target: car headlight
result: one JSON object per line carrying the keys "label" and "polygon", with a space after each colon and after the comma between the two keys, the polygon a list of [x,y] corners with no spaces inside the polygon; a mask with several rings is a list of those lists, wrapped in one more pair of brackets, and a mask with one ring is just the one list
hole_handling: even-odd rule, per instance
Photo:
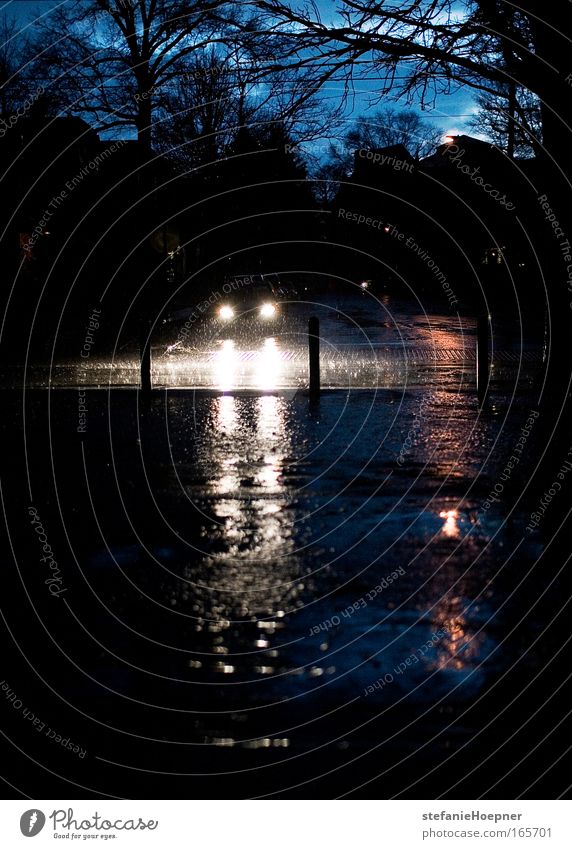
{"label": "car headlight", "polygon": [[272,317],[276,313],[276,308],[273,304],[269,303],[264,303],[260,309],[260,313],[261,317],[268,318]]}
{"label": "car headlight", "polygon": [[229,320],[233,318],[235,314],[233,308],[227,305],[220,307],[219,314],[220,318],[225,320]]}

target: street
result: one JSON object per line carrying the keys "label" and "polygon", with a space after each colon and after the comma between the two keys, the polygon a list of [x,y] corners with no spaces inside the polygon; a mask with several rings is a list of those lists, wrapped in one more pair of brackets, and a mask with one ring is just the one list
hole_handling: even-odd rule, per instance
{"label": "street", "polygon": [[[79,746],[92,750],[89,792],[121,793],[121,776],[137,768],[135,794],[142,797],[168,774],[185,773],[190,793],[199,771],[208,788],[235,769],[245,769],[244,794],[305,793],[316,772],[326,793],[331,769],[339,792],[352,785],[351,763],[368,753],[359,774],[378,778],[385,794],[427,794],[430,771],[441,770],[440,793],[469,793],[474,778],[466,766],[499,738],[484,731],[506,687],[521,677],[523,652],[528,675],[544,664],[544,653],[525,654],[543,624],[553,591],[514,631],[514,612],[553,577],[545,563],[538,583],[539,536],[526,533],[526,454],[536,445],[538,352],[512,360],[507,338],[487,407],[479,410],[474,389],[474,321],[437,315],[365,321],[360,302],[338,319],[338,308],[311,307],[321,316],[323,391],[318,403],[305,395],[305,310],[288,319],[277,336],[222,338],[198,352],[165,354],[163,342],[153,345],[153,380],[164,385],[146,404],[129,388],[27,390],[24,407],[30,491],[42,493],[42,522],[59,566],[57,599],[31,573],[23,580],[51,629],[44,662],[64,651],[77,668],[69,673],[54,664],[59,692],[73,697],[99,727],[97,743],[76,713],[65,720]],[[28,480],[14,459],[9,511],[18,528]],[[25,528],[13,542],[20,554],[38,560]],[[8,456],[16,456],[23,432],[17,426],[5,432]],[[250,768],[271,768],[263,782],[248,779]],[[142,763],[132,731],[147,744]],[[501,721],[501,736],[511,731],[510,712]],[[472,738],[477,739],[462,756],[455,752]],[[516,755],[519,745],[509,742],[506,757]],[[122,372],[133,382],[135,366]],[[386,754],[376,765],[377,746]],[[94,353],[88,368],[98,371]]]}

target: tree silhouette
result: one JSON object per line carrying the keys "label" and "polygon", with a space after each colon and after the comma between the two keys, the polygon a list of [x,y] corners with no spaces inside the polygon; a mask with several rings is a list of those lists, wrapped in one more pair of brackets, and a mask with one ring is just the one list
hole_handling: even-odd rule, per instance
{"label": "tree silhouette", "polygon": [[519,86],[513,94],[510,90],[513,86],[498,84],[498,94],[482,93],[477,96],[478,112],[467,122],[476,132],[485,134],[497,147],[508,153],[511,149],[515,155],[527,158],[538,153],[542,144],[542,120],[541,107],[538,97]]}
{"label": "tree silhouette", "polygon": [[399,145],[404,146],[414,158],[418,159],[431,153],[441,140],[442,133],[428,122],[423,120],[417,113],[409,110],[398,110],[391,107],[387,107],[378,111],[360,117],[346,136],[347,147],[373,149]]}
{"label": "tree silhouette", "polygon": [[441,141],[441,132],[411,110],[399,110],[392,107],[386,107],[377,111],[360,116],[353,127],[345,133],[339,144],[329,143],[326,156],[313,156],[310,152],[311,168],[315,193],[320,203],[329,203],[334,197],[341,181],[348,178],[353,172],[355,151],[361,149],[373,150],[398,145],[405,147],[412,156],[417,159],[430,154]]}
{"label": "tree silhouette", "polygon": [[16,19],[3,13],[0,17],[0,117],[8,116],[17,110],[26,96],[27,92],[27,81],[25,75],[25,62],[26,40],[22,35]]}
{"label": "tree silhouette", "polygon": [[317,107],[316,96],[308,97],[308,90],[298,85],[288,86],[278,74],[261,76],[254,57],[238,45],[231,55],[212,48],[189,58],[173,86],[165,95],[160,120],[156,123],[155,146],[181,166],[188,169],[215,163],[232,146],[241,127],[252,127],[255,135],[259,135],[261,127],[278,123],[288,132],[289,139],[298,142],[321,134],[334,123],[331,110]]}
{"label": "tree silhouette", "polygon": [[236,2],[222,3],[218,0],[90,0],[72,0],[55,9],[44,23],[39,24],[34,46],[37,54],[36,71],[59,95],[61,103],[90,118],[99,130],[109,130],[120,127],[135,129],[140,144],[148,149],[152,145],[154,113],[165,103],[170,89],[175,86],[184,70],[183,61],[216,43],[222,47],[232,44],[245,24],[245,13]]}
{"label": "tree silhouette", "polygon": [[563,28],[570,5],[562,0],[543,5],[542,11],[530,0],[515,5],[501,0],[477,0],[461,6],[448,0],[412,0],[397,4],[389,0],[338,0],[333,10],[329,9],[326,19],[314,3],[298,7],[282,0],[256,0],[256,5],[265,13],[267,30],[280,33],[290,41],[283,59],[292,68],[310,66],[321,69],[323,81],[341,77],[349,93],[357,80],[367,77],[377,82],[376,96],[380,99],[389,94],[419,99],[422,104],[431,103],[436,94],[450,92],[453,86],[462,84],[494,95],[498,94],[498,86],[512,81],[540,97],[544,146],[555,159],[562,162],[567,155],[572,114],[569,84],[565,81],[569,73],[569,43]]}

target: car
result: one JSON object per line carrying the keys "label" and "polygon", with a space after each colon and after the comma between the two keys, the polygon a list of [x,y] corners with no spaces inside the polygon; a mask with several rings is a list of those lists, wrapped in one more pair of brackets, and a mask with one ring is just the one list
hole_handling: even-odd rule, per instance
{"label": "car", "polygon": [[222,322],[227,323],[239,318],[244,320],[257,319],[269,324],[280,317],[281,311],[273,286],[260,275],[246,275],[244,276],[231,278],[222,286],[223,294],[220,300],[213,308],[215,318]]}

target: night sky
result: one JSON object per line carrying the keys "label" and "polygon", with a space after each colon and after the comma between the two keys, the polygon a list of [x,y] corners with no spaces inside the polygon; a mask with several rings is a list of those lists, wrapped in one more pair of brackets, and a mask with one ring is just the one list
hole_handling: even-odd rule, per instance
{"label": "night sky", "polygon": [[[465,126],[475,109],[473,93],[467,89],[461,89],[451,94],[437,96],[434,110],[422,112],[423,118],[432,121],[443,129],[444,134],[456,134],[467,132],[471,135],[477,135]],[[24,27],[39,16],[49,14],[50,9],[61,4],[62,0],[10,0],[0,5],[0,10],[19,19]],[[365,81],[356,86],[356,97],[348,102],[347,119],[349,123],[367,110],[369,98],[375,91],[375,80],[369,83]],[[330,84],[322,91],[325,98],[336,100],[343,90]],[[319,0],[318,5],[324,9],[331,7],[331,0]],[[376,110],[384,105],[396,105],[391,101],[373,106]],[[396,106],[405,108],[406,104],[401,100]],[[414,103],[411,108],[420,111]]]}

